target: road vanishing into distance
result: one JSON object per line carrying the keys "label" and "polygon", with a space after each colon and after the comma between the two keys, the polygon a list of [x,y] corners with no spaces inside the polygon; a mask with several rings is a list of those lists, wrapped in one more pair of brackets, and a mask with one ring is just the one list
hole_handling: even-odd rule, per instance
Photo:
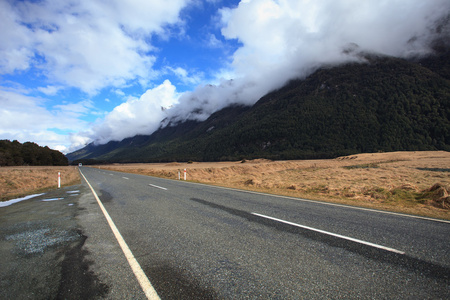
{"label": "road vanishing into distance", "polygon": [[82,167],[81,171],[96,193],[159,297],[167,299],[210,298],[242,299],[250,298],[273,299],[354,298],[427,299],[450,298],[450,223],[350,207],[215,187],[179,181],[107,171]]}
{"label": "road vanishing into distance", "polygon": [[[81,167],[83,182],[80,187],[76,205],[64,204],[64,215],[76,215],[77,232],[84,237],[62,263],[62,280],[53,289],[57,299],[92,298],[82,290],[110,299],[253,299],[450,299],[450,222],[320,202],[217,187],[187,182]],[[80,277],[75,271],[80,263],[83,268],[79,273],[91,276],[76,287],[70,287],[71,278]],[[17,236],[11,232],[19,225],[7,225],[5,237]],[[10,211],[7,216],[16,216],[17,212]],[[5,263],[4,266],[14,270],[14,266]],[[56,202],[44,205],[63,205]]]}

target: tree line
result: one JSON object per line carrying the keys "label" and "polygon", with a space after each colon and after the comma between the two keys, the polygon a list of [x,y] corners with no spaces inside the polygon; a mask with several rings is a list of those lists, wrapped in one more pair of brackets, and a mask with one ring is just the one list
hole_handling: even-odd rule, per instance
{"label": "tree line", "polygon": [[46,146],[42,147],[32,142],[21,143],[16,140],[12,141],[8,140],[0,140],[0,166],[59,166],[68,165],[68,160],[63,153],[56,150],[53,150]]}

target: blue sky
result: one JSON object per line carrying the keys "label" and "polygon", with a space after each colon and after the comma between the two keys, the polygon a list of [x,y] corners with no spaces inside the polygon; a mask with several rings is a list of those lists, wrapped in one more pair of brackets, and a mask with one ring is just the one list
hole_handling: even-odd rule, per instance
{"label": "blue sky", "polygon": [[[0,139],[30,141],[66,152],[75,150],[90,142],[103,143],[140,134],[150,134],[159,127],[163,119],[182,121],[189,119],[204,120],[212,113],[228,105],[237,103],[251,105],[270,90],[281,87],[287,80],[306,76],[323,64],[337,64],[361,59],[356,54],[360,51],[368,51],[401,57],[430,54],[429,42],[437,35],[433,29],[438,21],[450,13],[450,3],[446,0],[397,0],[393,1],[371,0],[315,0],[244,0],[226,1],[174,0],[162,1],[140,0],[115,0],[109,1],[85,0],[61,1],[57,0],[25,1],[0,0],[0,132]],[[351,47],[355,52],[342,51]]]}

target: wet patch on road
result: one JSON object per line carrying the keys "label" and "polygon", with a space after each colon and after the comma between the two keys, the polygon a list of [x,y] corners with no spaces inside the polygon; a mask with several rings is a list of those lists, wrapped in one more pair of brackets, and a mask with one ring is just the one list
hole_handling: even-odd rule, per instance
{"label": "wet patch on road", "polygon": [[9,200],[0,202],[0,207],[5,207],[13,204],[16,203],[27,200],[32,199],[32,198],[40,196],[45,194],[46,193],[42,193],[40,194],[36,194],[30,195],[23,197]]}
{"label": "wet patch on road", "polygon": [[65,198],[48,198],[50,199],[45,199],[41,200],[42,202],[46,202],[55,201],[62,200]]}
{"label": "wet patch on road", "polygon": [[65,192],[70,195],[69,196],[73,197],[75,196],[79,196],[80,191],[79,190],[75,190],[73,191],[69,191]]}
{"label": "wet patch on road", "polygon": [[[84,186],[77,186],[77,193],[67,193],[67,191],[73,191],[73,187],[54,190],[14,204],[6,207],[2,207],[0,213],[0,266],[0,299],[88,299],[104,297],[108,292],[108,286],[102,283],[89,268],[93,264],[86,259],[87,251],[82,248],[87,238],[81,231],[76,219],[81,208],[77,204],[84,190]],[[69,201],[67,195],[74,195]]]}
{"label": "wet patch on road", "polygon": [[100,190],[101,195],[99,195],[99,197],[103,204],[104,203],[108,203],[112,201],[113,197],[112,198],[111,194],[104,190]]}
{"label": "wet patch on road", "polygon": [[89,251],[82,249],[82,248],[87,238],[79,229],[78,234],[81,238],[69,248],[63,250],[64,254],[64,259],[61,265],[61,278],[57,296],[56,299],[91,299],[99,297],[103,297],[108,293],[109,287],[100,281],[94,272],[90,271],[91,262],[85,258]]}
{"label": "wet patch on road", "polygon": [[187,274],[182,269],[172,266],[169,262],[160,264],[161,263],[154,265],[151,267],[144,268],[144,272],[148,275],[150,281],[156,290],[161,299],[218,299],[216,292],[212,289],[205,289],[200,283],[196,281],[194,277]]}

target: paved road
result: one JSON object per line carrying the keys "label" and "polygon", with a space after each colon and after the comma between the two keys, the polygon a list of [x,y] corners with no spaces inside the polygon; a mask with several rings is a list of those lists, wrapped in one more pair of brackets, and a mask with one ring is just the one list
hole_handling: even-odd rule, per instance
{"label": "paved road", "polygon": [[[164,299],[220,298],[231,299],[257,298],[266,299],[328,299],[332,298],[391,299],[448,299],[450,295],[450,223],[347,207],[213,187],[181,181],[176,181],[82,167],[82,172],[99,196],[104,206],[159,296]],[[92,224],[86,224],[88,213],[79,218],[87,232],[99,239],[114,253],[118,251],[103,221],[99,221],[100,214],[97,210],[91,217]],[[115,259],[126,273],[127,266],[118,255],[108,258],[100,249],[93,238],[89,248],[100,278],[109,270],[105,263],[110,260],[110,268],[116,268]],[[114,270],[108,278],[111,283],[116,276],[128,278],[124,289],[140,289],[129,273],[120,276],[122,270]],[[134,298],[144,297],[139,292],[135,292]],[[95,210],[95,202],[90,201],[91,209]],[[109,288],[113,292],[121,293],[117,288]],[[98,223],[98,232],[92,232]]]}
{"label": "paved road", "polygon": [[[450,223],[291,198],[273,196],[190,183],[81,167],[82,171],[140,266],[144,276],[162,299],[418,299],[450,299]],[[83,181],[81,185],[63,188],[0,209],[0,299],[147,299],[140,282],[136,277],[87,182]]]}

